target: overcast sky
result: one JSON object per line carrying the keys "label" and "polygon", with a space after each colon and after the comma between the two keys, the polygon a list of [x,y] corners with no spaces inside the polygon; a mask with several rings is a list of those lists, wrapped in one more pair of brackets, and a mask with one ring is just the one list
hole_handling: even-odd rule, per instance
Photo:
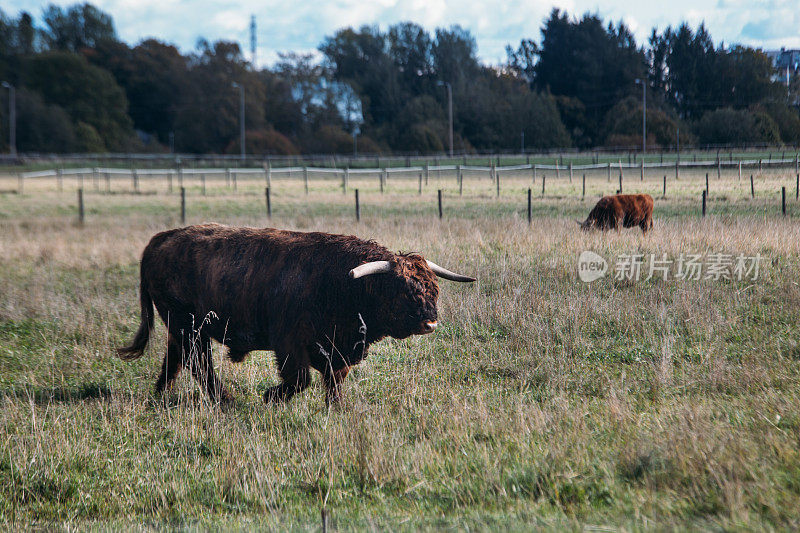
{"label": "overcast sky", "polygon": [[[399,21],[412,21],[429,29],[458,24],[470,30],[477,40],[479,56],[484,63],[497,64],[505,60],[505,45],[516,46],[522,38],[541,39],[540,26],[553,7],[559,7],[575,17],[587,12],[599,14],[606,22],[624,20],[642,45],[653,27],[664,28],[687,20],[694,28],[704,20],[715,42],[736,43],[765,48],[800,48],[800,0],[669,0],[665,2],[651,2],[647,0],[608,0],[601,2],[586,0],[507,0],[499,1],[457,0],[325,0],[299,3],[285,0],[96,0],[93,4],[112,15],[119,35],[131,45],[150,36],[175,44],[185,53],[194,49],[197,39],[203,37],[210,41],[221,39],[238,41],[249,56],[249,27],[251,15],[256,15],[259,65],[271,64],[281,51],[313,52],[324,38],[342,27],[378,24],[381,30]],[[76,1],[3,0],[2,7],[5,13],[16,17],[20,10],[27,9],[39,22],[45,6],[51,3],[66,6]]]}

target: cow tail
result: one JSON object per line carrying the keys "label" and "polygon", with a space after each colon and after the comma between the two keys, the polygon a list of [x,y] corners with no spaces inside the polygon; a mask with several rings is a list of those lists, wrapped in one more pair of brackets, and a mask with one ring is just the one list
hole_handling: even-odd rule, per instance
{"label": "cow tail", "polygon": [[117,355],[124,360],[131,360],[136,359],[142,356],[149,340],[150,332],[154,325],[154,316],[152,299],[149,293],[146,289],[142,280],[140,288],[141,321],[138,329],[130,345],[123,347],[117,348]]}

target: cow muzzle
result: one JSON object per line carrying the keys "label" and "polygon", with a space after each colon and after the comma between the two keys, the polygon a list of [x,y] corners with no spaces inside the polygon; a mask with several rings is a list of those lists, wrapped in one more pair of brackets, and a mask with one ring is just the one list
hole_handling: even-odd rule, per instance
{"label": "cow muzzle", "polygon": [[420,330],[420,334],[428,334],[434,332],[438,325],[438,321],[424,321],[421,325]]}

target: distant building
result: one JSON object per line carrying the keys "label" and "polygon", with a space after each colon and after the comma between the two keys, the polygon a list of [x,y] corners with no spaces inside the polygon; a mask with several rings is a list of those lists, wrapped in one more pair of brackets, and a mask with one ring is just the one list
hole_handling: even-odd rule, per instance
{"label": "distant building", "polygon": [[772,61],[775,68],[780,72],[784,73],[788,70],[793,73],[797,72],[800,68],[800,49],[794,49],[788,50],[784,47],[779,50],[766,50],[764,52]]}

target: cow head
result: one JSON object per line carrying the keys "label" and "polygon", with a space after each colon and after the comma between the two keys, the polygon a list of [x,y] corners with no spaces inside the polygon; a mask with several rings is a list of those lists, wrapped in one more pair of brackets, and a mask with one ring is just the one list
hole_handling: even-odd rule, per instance
{"label": "cow head", "polygon": [[587,220],[583,222],[581,222],[576,220],[577,223],[583,231],[588,231],[592,229],[594,225],[594,220],[590,218],[587,218]]}
{"label": "cow head", "polygon": [[349,272],[351,278],[356,279],[368,276],[374,276],[367,285],[367,290],[379,303],[376,310],[377,320],[387,329],[386,334],[396,338],[404,338],[411,335],[432,333],[438,325],[437,306],[439,291],[436,277],[462,282],[473,282],[474,278],[460,275],[443,268],[417,254],[398,254],[390,261],[373,261],[360,265]]}

